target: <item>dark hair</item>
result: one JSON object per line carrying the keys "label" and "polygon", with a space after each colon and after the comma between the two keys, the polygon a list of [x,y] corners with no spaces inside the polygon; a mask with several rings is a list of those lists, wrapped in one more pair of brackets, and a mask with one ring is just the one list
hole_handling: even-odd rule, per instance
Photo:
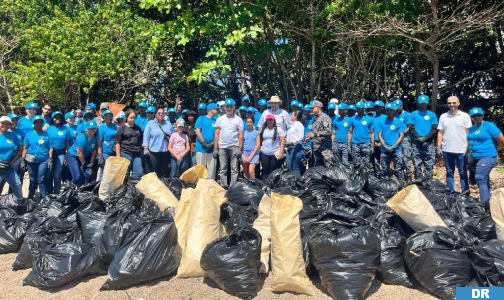
{"label": "dark hair", "polygon": [[249,116],[245,118],[245,122],[247,122],[247,120],[250,120],[248,119],[252,120],[252,123],[256,122],[255,121],[254,117],[250,116]]}
{"label": "dark hair", "polygon": [[298,110],[291,113],[296,117],[296,121],[300,121],[300,123],[303,119],[303,114],[301,110]]}
{"label": "dark hair", "polygon": [[[275,141],[278,135],[277,124],[276,125],[276,120],[275,118],[273,125],[274,127],[273,142]],[[263,134],[265,130],[268,126],[269,125],[265,124],[264,125],[261,130],[260,135],[260,139],[261,145],[263,142]]]}
{"label": "dark hair", "polygon": [[137,115],[137,112],[136,111],[132,109],[129,109],[125,111],[125,121],[128,119],[129,115],[133,113],[133,114]]}

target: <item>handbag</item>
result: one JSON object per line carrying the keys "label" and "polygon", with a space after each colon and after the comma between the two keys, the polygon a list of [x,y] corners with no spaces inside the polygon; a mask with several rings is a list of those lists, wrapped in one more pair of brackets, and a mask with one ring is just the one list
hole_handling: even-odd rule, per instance
{"label": "handbag", "polygon": [[0,173],[4,173],[8,171],[11,166],[11,165],[9,161],[0,159]]}
{"label": "handbag", "polygon": [[169,141],[170,137],[170,135],[165,132],[162,127],[159,123],[157,123],[160,129],[164,135],[164,139],[168,141]]}
{"label": "handbag", "polygon": [[[472,154],[472,149],[474,144],[475,136],[472,140],[472,142],[465,155],[465,159],[467,164],[472,171],[474,172],[474,168],[473,164],[474,162],[474,158]],[[478,129],[476,132],[478,132],[480,130]],[[475,134],[476,135],[478,133],[475,133]],[[480,126],[481,128],[481,125]]]}

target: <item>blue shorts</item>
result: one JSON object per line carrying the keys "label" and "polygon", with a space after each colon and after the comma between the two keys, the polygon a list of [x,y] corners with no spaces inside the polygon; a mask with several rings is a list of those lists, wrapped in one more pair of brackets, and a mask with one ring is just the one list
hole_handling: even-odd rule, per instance
{"label": "blue shorts", "polygon": [[[259,152],[261,151],[257,151],[257,152],[252,159],[250,163],[251,164],[258,164],[259,162]],[[253,150],[244,150],[243,155],[244,153],[244,156],[248,157],[252,154]],[[240,162],[242,162],[242,160],[240,157]]]}

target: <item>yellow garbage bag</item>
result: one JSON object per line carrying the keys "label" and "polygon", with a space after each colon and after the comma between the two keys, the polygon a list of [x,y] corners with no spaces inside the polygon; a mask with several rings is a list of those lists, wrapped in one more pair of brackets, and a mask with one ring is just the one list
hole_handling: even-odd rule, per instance
{"label": "yellow garbage bag", "polygon": [[443,220],[439,216],[429,201],[418,188],[416,185],[410,185],[402,190],[391,198],[390,198],[386,204],[400,216],[410,227],[416,231],[420,231],[429,227],[438,226],[447,227]]}
{"label": "yellow garbage bag", "polygon": [[205,179],[206,179],[208,175],[206,167],[202,165],[197,165],[193,167],[184,172],[180,177],[180,179],[189,182],[193,183],[197,183],[200,178]]}
{"label": "yellow garbage bag", "polygon": [[260,273],[267,273],[269,272],[271,245],[271,209],[272,201],[270,197],[265,194],[261,200],[259,204],[258,211],[258,217],[253,224],[253,228],[257,230],[261,235],[262,240],[261,247],[261,262]]}
{"label": "yellow garbage bag", "polygon": [[176,208],[178,206],[179,202],[173,194],[163,183],[157,176],[156,173],[152,172],[143,176],[136,186],[135,186],[138,191],[145,195],[145,197],[152,199],[153,201],[157,203],[160,210],[164,210],[170,207]]}
{"label": "yellow garbage bag", "polygon": [[102,180],[100,184],[99,193],[99,199],[103,200],[110,196],[113,192],[123,184],[126,173],[130,163],[126,158],[111,156],[107,158],[103,171],[103,176]]}
{"label": "yellow garbage bag", "polygon": [[498,240],[504,241],[504,188],[499,188],[491,193],[490,203],[490,209],[492,218],[495,223],[496,232]]}
{"label": "yellow garbage bag", "polygon": [[290,195],[280,195],[275,193],[271,193],[272,202],[271,211],[271,262],[272,272],[271,291],[278,292],[290,291],[309,295],[313,295],[313,288],[306,274],[305,267],[305,263],[302,254],[302,246],[301,242],[299,214],[303,206],[302,202],[300,199]]}
{"label": "yellow garbage bag", "polygon": [[178,205],[175,211],[175,218],[174,216],[175,223],[178,233],[178,247],[177,251],[180,257],[181,257],[186,245],[186,229],[187,219],[189,208],[193,194],[195,190],[191,188],[183,189],[181,193],[181,197]]}
{"label": "yellow garbage bag", "polygon": [[200,178],[197,183],[195,189],[199,191],[208,192],[213,192],[220,198],[224,198],[226,194],[226,190],[220,186],[217,182],[211,179],[204,179]]}

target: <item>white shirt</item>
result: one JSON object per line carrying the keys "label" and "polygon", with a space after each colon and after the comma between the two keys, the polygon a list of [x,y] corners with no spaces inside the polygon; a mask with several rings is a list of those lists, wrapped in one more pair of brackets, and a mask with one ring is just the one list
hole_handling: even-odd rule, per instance
{"label": "white shirt", "polygon": [[470,117],[467,113],[460,111],[454,116],[447,112],[441,115],[438,125],[437,129],[443,131],[442,150],[445,152],[461,154],[465,153],[467,149],[468,144],[466,136],[466,129],[469,129],[472,125]]}
{"label": "white shirt", "polygon": [[304,137],[304,126],[301,122],[297,121],[295,121],[288,130],[287,133],[287,143],[291,144],[296,145],[302,142]]}
{"label": "white shirt", "polygon": [[275,140],[273,140],[274,133],[274,129],[270,130],[269,128],[265,128],[264,132],[263,133],[263,139],[261,148],[260,152],[270,156],[277,154],[280,148],[280,137],[285,137],[285,133],[281,128],[277,126],[277,135]]}
{"label": "white shirt", "polygon": [[234,115],[230,118],[227,117],[227,115],[221,115],[217,120],[215,124],[215,128],[220,130],[218,145],[218,148],[222,149],[227,148],[234,146],[239,146],[238,134],[239,130],[243,132],[243,120],[239,117]]}
{"label": "white shirt", "polygon": [[271,114],[275,116],[277,126],[281,128],[285,132],[291,125],[290,117],[288,113],[284,110],[280,108],[274,113],[272,113],[271,109],[268,109],[263,112],[259,121],[257,125],[259,127],[257,128],[262,128],[265,122],[265,120],[266,116]]}

